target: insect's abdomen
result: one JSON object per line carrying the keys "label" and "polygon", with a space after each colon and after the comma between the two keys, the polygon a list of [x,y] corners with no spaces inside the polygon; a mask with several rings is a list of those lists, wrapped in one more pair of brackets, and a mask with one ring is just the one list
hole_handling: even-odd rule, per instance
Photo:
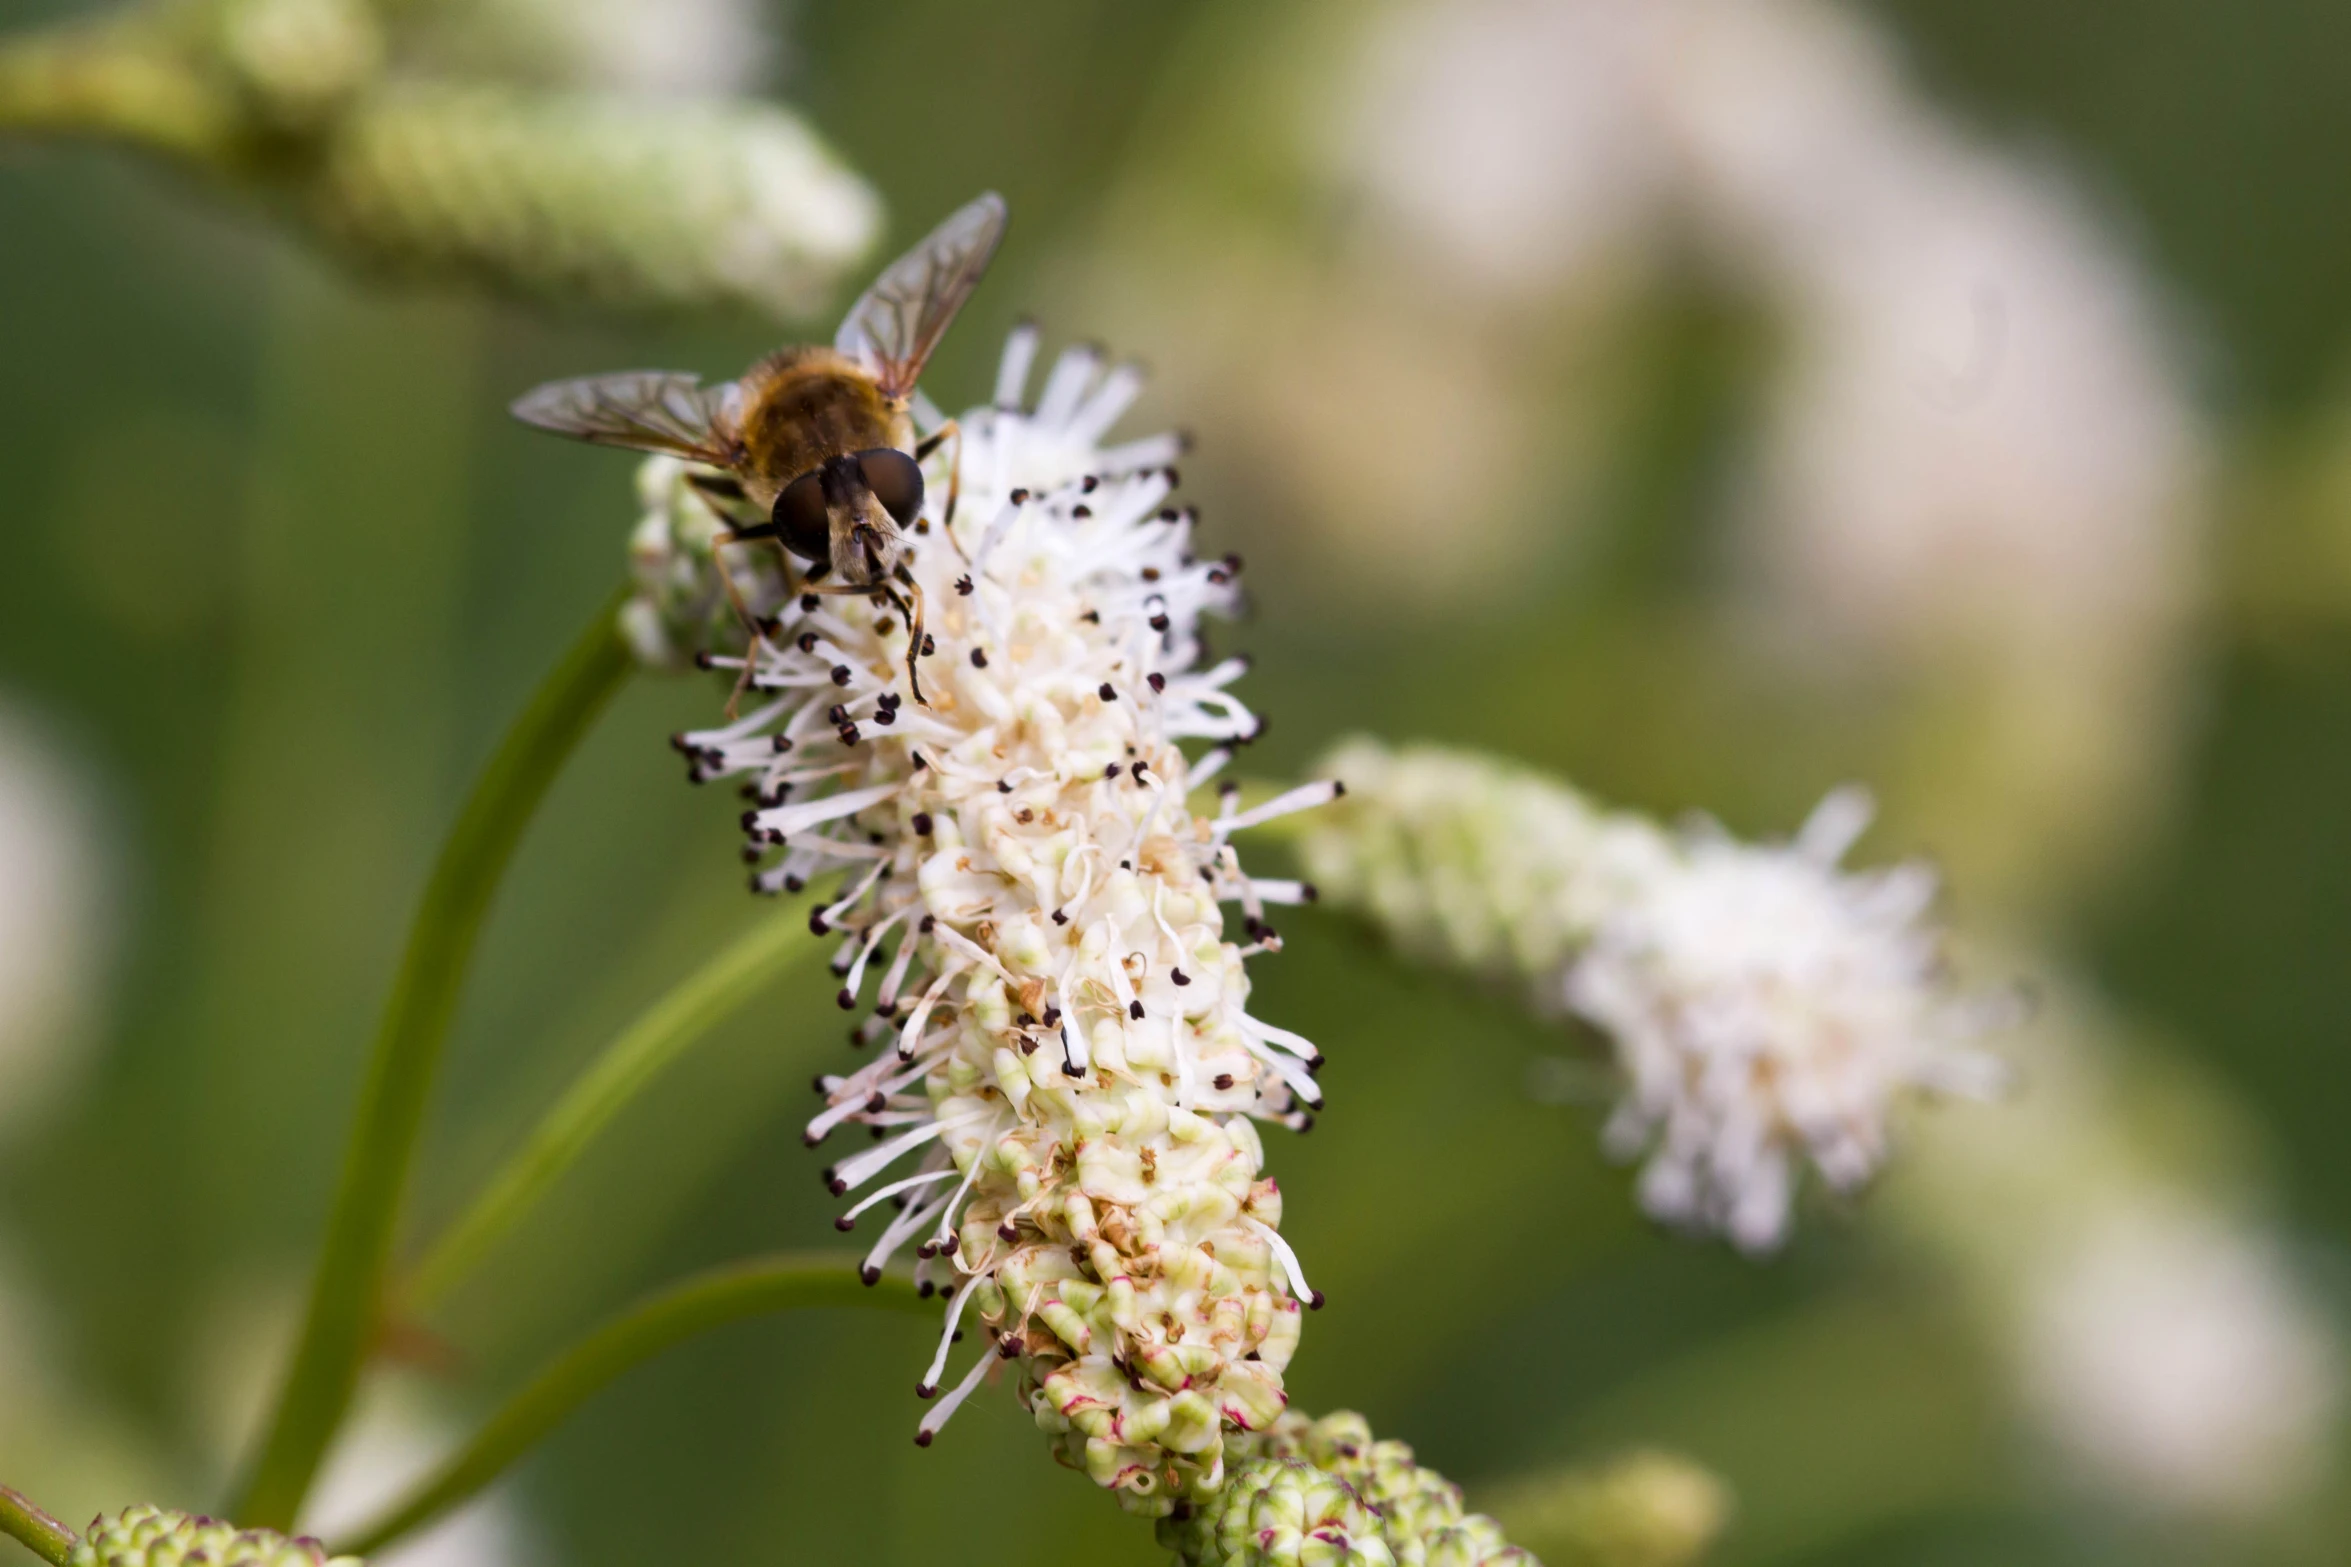
{"label": "insect's abdomen", "polygon": [[748,396],[740,417],[740,436],[746,455],[744,475],[757,498],[767,499],[793,479],[820,466],[827,458],[892,445],[897,415],[870,375],[830,348],[788,349],[764,362],[743,379]]}

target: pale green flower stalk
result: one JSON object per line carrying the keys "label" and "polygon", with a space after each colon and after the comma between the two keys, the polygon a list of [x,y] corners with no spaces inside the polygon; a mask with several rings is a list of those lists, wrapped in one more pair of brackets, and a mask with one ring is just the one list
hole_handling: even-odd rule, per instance
{"label": "pale green flower stalk", "polygon": [[1924,921],[1936,881],[1922,865],[1855,874],[1837,864],[1869,819],[1868,801],[1855,790],[1831,794],[1787,845],[1744,845],[1707,823],[1673,834],[1637,816],[1602,810],[1568,787],[1476,754],[1356,741],[1333,753],[1320,770],[1347,785],[1347,802],[1309,825],[1300,843],[1309,872],[1332,902],[1360,911],[1422,957],[1527,984],[1545,1006],[1571,1010],[1608,1036],[1628,1086],[1603,1135],[1619,1158],[1645,1158],[1639,1197],[1660,1221],[1723,1233],[1746,1251],[1769,1251],[1786,1237],[1799,1172],[1806,1163],[1837,1190],[1857,1189],[1884,1163],[1891,1120],[1904,1103],[1926,1091],[1988,1097],[2003,1079],[1999,1064],[1969,1044],[2004,1008],[1954,997],[1943,978],[1939,933]]}
{"label": "pale green flower stalk", "polygon": [[367,4],[357,0],[160,0],[99,24],[74,25],[0,41],[0,134],[76,135],[136,147],[225,183],[300,223],[364,267],[474,278],[529,297],[641,309],[742,307],[787,320],[813,312],[879,234],[882,213],[876,196],[789,109],[749,99],[650,91],[600,66],[573,82],[550,80],[545,53],[526,74],[514,66],[453,77],[435,68],[438,35],[471,7]]}

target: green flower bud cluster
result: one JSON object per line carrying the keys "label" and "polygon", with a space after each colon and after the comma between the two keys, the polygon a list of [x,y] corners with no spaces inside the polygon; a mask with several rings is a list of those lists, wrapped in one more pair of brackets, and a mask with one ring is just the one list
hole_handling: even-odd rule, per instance
{"label": "green flower bud cluster", "polygon": [[264,1529],[245,1530],[213,1519],[139,1504],[95,1520],[69,1557],[68,1567],[363,1567],[359,1557],[332,1557],[315,1538],[292,1538]]}
{"label": "green flower bud cluster", "polygon": [[1190,1567],[1273,1567],[1300,1564],[1391,1563],[1404,1567],[1535,1567],[1532,1555],[1511,1545],[1494,1519],[1466,1512],[1459,1487],[1417,1464],[1408,1444],[1375,1439],[1363,1415],[1342,1411],[1317,1420],[1290,1412],[1262,1433],[1233,1442],[1235,1458],[1225,1489],[1188,1515],[1162,1521],[1158,1535]]}

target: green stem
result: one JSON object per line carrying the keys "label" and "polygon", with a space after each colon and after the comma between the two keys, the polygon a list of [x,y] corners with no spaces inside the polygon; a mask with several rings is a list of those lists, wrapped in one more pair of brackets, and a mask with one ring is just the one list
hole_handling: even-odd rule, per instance
{"label": "green stem", "polygon": [[528,822],[557,772],[634,666],[613,625],[616,601],[606,603],[506,734],[445,842],[412,924],[406,950],[377,1033],[313,1283],[303,1333],[256,1466],[232,1515],[248,1526],[290,1531],[329,1443],[345,1415],[374,1332],[397,1216],[451,1018],[489,902]]}
{"label": "green stem", "polygon": [[79,1540],[73,1531],[12,1488],[0,1485],[0,1531],[17,1540],[54,1567],[63,1567]]}
{"label": "green stem", "polygon": [[497,1412],[458,1455],[338,1550],[366,1557],[433,1521],[473,1496],[595,1393],[638,1364],[690,1337],[742,1319],[793,1309],[871,1305],[926,1314],[933,1309],[903,1277],[888,1275],[870,1289],[859,1282],[857,1258],[848,1254],[784,1255],[741,1263],[694,1277],[644,1302],[579,1342]]}
{"label": "green stem", "polygon": [[545,1194],[622,1108],[709,1030],[766,987],[794,959],[813,955],[818,948],[806,938],[807,915],[798,909],[764,920],[663,996],[629,1025],[559,1100],[468,1209],[431,1248],[400,1295],[403,1311],[420,1314],[433,1308]]}
{"label": "green stem", "polygon": [[224,167],[236,157],[245,126],[234,97],[170,50],[124,26],[69,27],[13,39],[0,46],[0,133],[94,136],[125,141],[209,167]]}

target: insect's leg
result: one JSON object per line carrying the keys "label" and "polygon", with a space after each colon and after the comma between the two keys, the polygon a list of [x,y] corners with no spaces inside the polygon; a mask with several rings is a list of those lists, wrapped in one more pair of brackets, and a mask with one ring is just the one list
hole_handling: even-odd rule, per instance
{"label": "insect's leg", "polygon": [[942,528],[950,544],[959,556],[968,560],[954,534],[953,525],[959,499],[961,461],[964,449],[963,434],[959,422],[951,418],[917,445],[915,454],[918,460],[925,458],[951,437],[954,441],[954,455],[951,462],[948,497],[943,513]]}
{"label": "insect's leg", "polygon": [[929,705],[922,695],[916,661],[921,656],[926,636],[924,616],[925,602],[921,588],[910,572],[901,566],[895,574],[907,591],[912,607],[900,603],[901,613],[906,617],[909,627],[909,643],[905,661],[911,693],[916,704]]}
{"label": "insect's leg", "polygon": [[742,667],[724,710],[726,719],[731,723],[737,716],[741,699],[749,686],[758,650],[764,639],[764,633],[759,622],[742,599],[740,591],[719,552],[728,544],[739,540],[739,534],[716,539],[713,546],[712,564],[726,597],[746,630],[746,643]]}

